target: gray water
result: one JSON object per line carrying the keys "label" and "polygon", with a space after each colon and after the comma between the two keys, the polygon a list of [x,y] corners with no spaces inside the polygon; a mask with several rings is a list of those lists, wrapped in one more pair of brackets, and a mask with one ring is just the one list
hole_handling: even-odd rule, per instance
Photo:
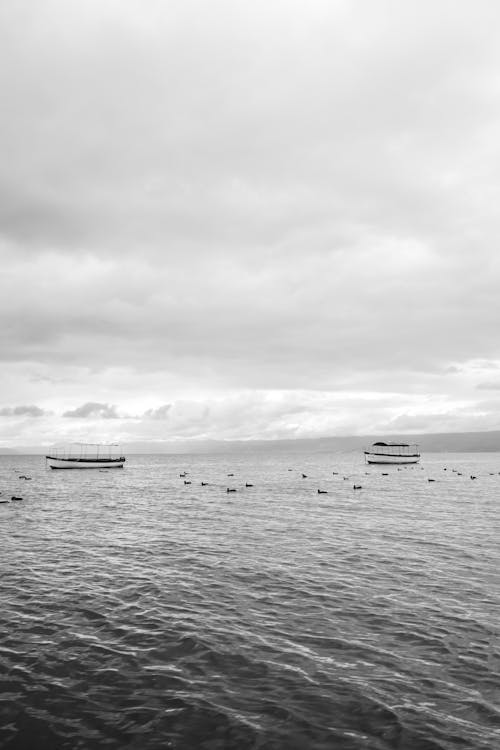
{"label": "gray water", "polygon": [[131,456],[123,470],[80,472],[46,471],[43,457],[0,456],[0,499],[17,495],[24,500],[0,505],[0,747],[13,749],[135,748],[303,750],[309,748],[426,750],[500,747],[500,454],[433,454],[413,469],[366,467],[358,454],[261,454],[197,456]]}

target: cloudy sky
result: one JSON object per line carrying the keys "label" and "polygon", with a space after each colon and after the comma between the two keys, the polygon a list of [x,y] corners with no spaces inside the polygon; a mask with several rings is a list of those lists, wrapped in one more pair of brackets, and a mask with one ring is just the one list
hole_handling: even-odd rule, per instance
{"label": "cloudy sky", "polygon": [[0,4],[0,311],[0,446],[43,445],[67,439],[139,441],[196,438],[270,438],[500,429],[500,44],[500,5],[494,0],[152,0],[4,0]]}

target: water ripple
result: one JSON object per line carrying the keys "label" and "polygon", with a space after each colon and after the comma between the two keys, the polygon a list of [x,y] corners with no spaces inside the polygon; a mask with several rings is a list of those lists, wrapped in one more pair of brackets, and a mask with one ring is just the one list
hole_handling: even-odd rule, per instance
{"label": "water ripple", "polygon": [[[318,454],[299,457],[290,455],[184,456],[131,457],[123,472],[47,472],[40,457],[0,458],[2,496],[21,495],[24,501],[0,505],[1,560],[0,747],[14,749],[136,748],[141,750],[172,749],[345,750],[489,750],[500,745],[499,671],[500,537],[499,475],[496,455],[432,456],[423,468],[382,472],[362,466],[358,456]],[[439,473],[447,462],[463,471]],[[192,485],[185,485],[178,475],[188,470]],[[237,493],[226,494],[228,472]],[[27,485],[19,481],[19,473],[34,477]],[[353,482],[364,484],[362,492],[352,493]],[[473,472],[476,482],[463,481]],[[329,493],[318,497],[318,486]]]}

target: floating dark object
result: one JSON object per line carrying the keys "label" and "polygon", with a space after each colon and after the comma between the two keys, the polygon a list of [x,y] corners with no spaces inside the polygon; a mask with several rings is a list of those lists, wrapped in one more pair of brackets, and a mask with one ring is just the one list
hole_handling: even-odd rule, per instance
{"label": "floating dark object", "polygon": [[188,480],[184,480],[184,485],[190,485],[191,483],[192,482]]}
{"label": "floating dark object", "polygon": [[458,472],[457,471],[457,476],[462,476],[462,473]]}
{"label": "floating dark object", "polygon": [[473,480],[477,478],[476,476],[472,475],[470,475],[470,479]]}
{"label": "floating dark object", "polygon": [[202,486],[207,486],[208,484],[207,482],[203,482],[202,480],[201,485]]}
{"label": "floating dark object", "polygon": [[382,476],[388,476],[388,473],[382,473]]}
{"label": "floating dark object", "polygon": [[15,496],[11,496],[11,501],[21,501],[24,499],[21,497]]}
{"label": "floating dark object", "polygon": [[303,472],[302,474],[302,478],[307,478],[307,474],[306,476]]}
{"label": "floating dark object", "polygon": [[21,475],[20,474],[19,479],[30,480],[31,480],[31,477],[29,477],[25,475]]}
{"label": "floating dark object", "polygon": [[343,479],[344,480],[349,480],[349,477],[344,476]]}
{"label": "floating dark object", "polygon": [[317,492],[319,494],[327,494],[327,491],[318,489]]}
{"label": "floating dark object", "polygon": [[227,488],[226,492],[228,493],[232,492],[236,492],[237,491],[236,488]]}
{"label": "floating dark object", "polygon": [[10,502],[6,499],[0,499],[0,504],[7,504]]}
{"label": "floating dark object", "polygon": [[428,477],[428,482],[435,482],[435,479],[429,478]]}
{"label": "floating dark object", "polygon": [[251,483],[247,483],[246,482],[245,487],[252,487],[255,486]]}
{"label": "floating dark object", "polygon": [[333,471],[332,474],[334,475],[338,475],[339,472],[337,472]]}
{"label": "floating dark object", "polygon": [[230,473],[226,476],[231,477],[235,476],[234,475],[234,473]]}
{"label": "floating dark object", "polygon": [[356,490],[362,489],[362,486],[360,485],[353,485],[353,489]]}
{"label": "floating dark object", "polygon": [[187,476],[187,473],[185,472],[178,475],[180,476],[178,477],[183,478]]}

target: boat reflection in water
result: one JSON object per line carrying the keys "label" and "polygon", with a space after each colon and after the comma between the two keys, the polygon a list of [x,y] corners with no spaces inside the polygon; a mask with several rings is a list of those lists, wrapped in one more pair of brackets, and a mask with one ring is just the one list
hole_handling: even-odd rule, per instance
{"label": "boat reflection in water", "polygon": [[46,455],[46,462],[51,469],[96,469],[123,468],[126,459],[122,454],[119,444],[105,444],[75,443],[68,447],[59,448],[51,452],[51,455]]}
{"label": "boat reflection in water", "polygon": [[387,442],[377,442],[372,445],[370,449],[364,451],[365,459],[366,463],[373,464],[414,464],[419,462],[420,456],[418,445],[414,444]]}

